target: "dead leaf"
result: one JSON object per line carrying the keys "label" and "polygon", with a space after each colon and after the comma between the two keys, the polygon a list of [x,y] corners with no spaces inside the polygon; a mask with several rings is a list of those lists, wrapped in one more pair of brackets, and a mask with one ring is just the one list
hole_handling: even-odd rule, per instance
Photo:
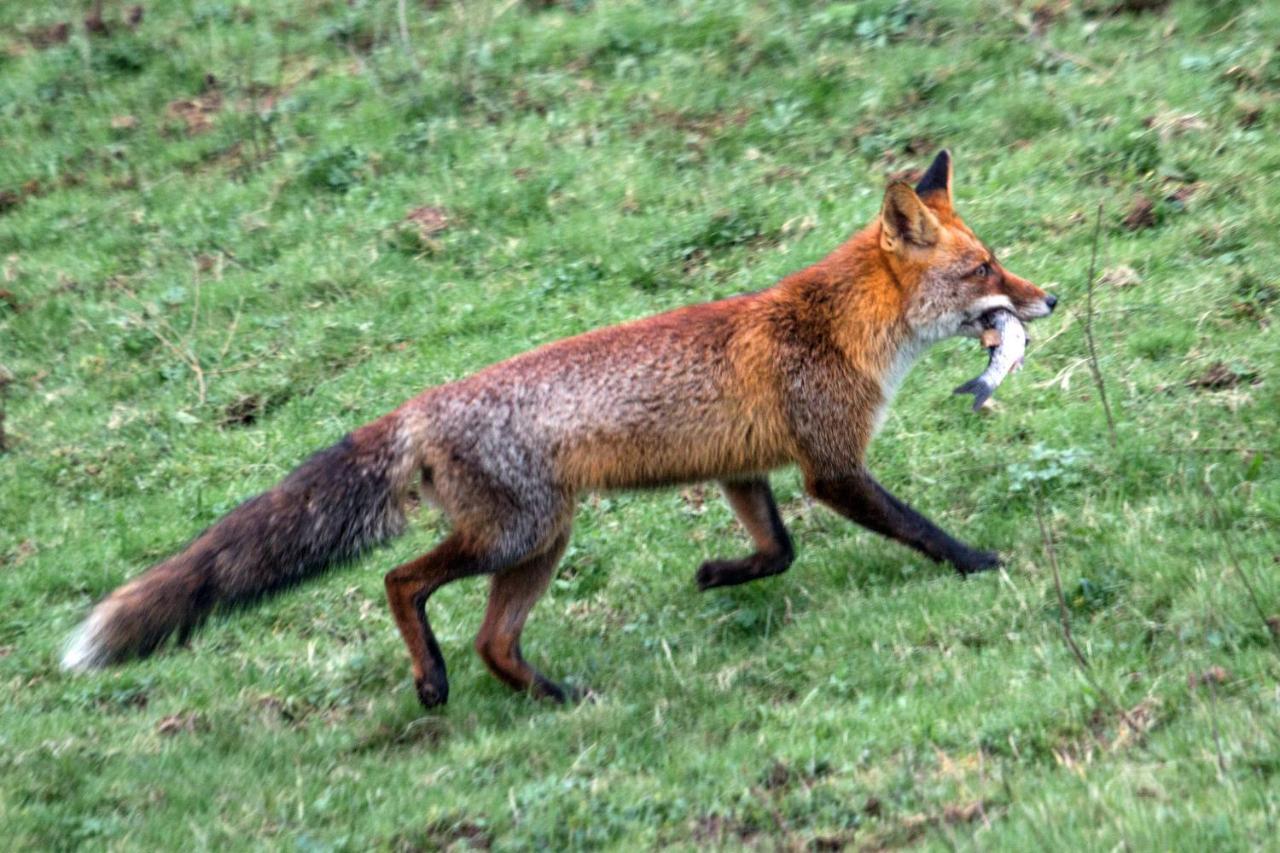
{"label": "dead leaf", "polygon": [[10,565],[16,567],[21,565],[32,556],[36,554],[39,550],[34,542],[29,539],[24,539],[17,547],[13,554],[7,558]]}
{"label": "dead leaf", "polygon": [[1172,0],[1115,0],[1111,3],[1110,10],[1111,14],[1131,13],[1138,14],[1146,12],[1155,13],[1162,12]]}
{"label": "dead leaf", "polygon": [[1145,121],[1146,126],[1156,131],[1163,142],[1171,138],[1208,129],[1209,125],[1196,113],[1165,112],[1149,117]]}
{"label": "dead leaf", "polygon": [[811,214],[806,214],[794,217],[784,222],[781,228],[781,232],[785,235],[803,235],[816,228],[817,224],[816,217]]}
{"label": "dead leaf", "polygon": [[1127,265],[1118,265],[1104,270],[1099,280],[1100,284],[1122,288],[1135,286],[1143,282],[1140,274],[1133,268]]}
{"label": "dead leaf", "polygon": [[70,34],[70,25],[66,22],[58,22],[47,26],[40,27],[27,31],[24,35],[28,42],[39,50],[67,42]]}
{"label": "dead leaf", "polygon": [[903,182],[914,185],[923,177],[923,169],[908,169],[900,170],[889,173],[888,178],[889,182]]}
{"label": "dead leaf", "polygon": [[1174,209],[1184,209],[1188,201],[1197,193],[1202,189],[1204,185],[1200,183],[1192,183],[1181,186],[1169,193],[1165,197],[1165,201],[1171,205]]}
{"label": "dead leaf", "polygon": [[1150,198],[1143,194],[1138,194],[1134,198],[1123,220],[1124,227],[1131,232],[1153,227],[1156,223],[1155,204]]}
{"label": "dead leaf", "polygon": [[1034,4],[1030,11],[1030,17],[1032,34],[1038,37],[1055,22],[1070,10],[1070,0],[1042,0]]}
{"label": "dead leaf", "polygon": [[1261,120],[1266,109],[1262,106],[1257,104],[1248,104],[1239,107],[1239,115],[1237,121],[1238,126],[1244,129],[1248,129],[1257,125]]}
{"label": "dead leaf", "polygon": [[1220,390],[1235,387],[1245,381],[1252,382],[1257,379],[1257,374],[1250,371],[1236,371],[1222,361],[1217,361],[1208,367],[1202,375],[1187,382],[1188,387],[1212,390]]}
{"label": "dead leaf", "polygon": [[969,823],[982,815],[984,811],[984,801],[978,800],[963,805],[949,804],[944,807],[943,818],[947,824]]}
{"label": "dead leaf", "polygon": [[225,407],[221,421],[221,426],[251,426],[256,422],[263,412],[265,402],[259,394],[247,394],[240,397]]}
{"label": "dead leaf", "polygon": [[910,139],[902,146],[902,152],[908,155],[919,156],[925,154],[930,154],[939,149],[937,143],[929,137],[917,136]]}
{"label": "dead leaf", "polygon": [[16,191],[8,189],[0,190],[0,215],[19,206],[23,200],[23,196]]}
{"label": "dead leaf", "polygon": [[185,713],[175,714],[164,717],[157,725],[157,733],[164,736],[172,736],[183,733],[193,734],[199,731],[207,730],[207,724],[198,712],[187,712]]}
{"label": "dead leaf", "polygon": [[1146,699],[1127,711],[1125,715],[1116,723],[1115,734],[1110,738],[1109,748],[1111,752],[1116,752],[1145,735],[1157,723],[1156,710],[1156,703],[1150,699]]}
{"label": "dead leaf", "polygon": [[707,493],[706,487],[700,483],[681,490],[679,494],[681,499],[692,513],[699,514],[703,512]]}
{"label": "dead leaf", "polygon": [[782,788],[786,787],[791,780],[792,774],[790,769],[783,761],[775,761],[766,774],[763,784],[766,789],[770,790]]}
{"label": "dead leaf", "polygon": [[637,132],[649,130],[654,122],[701,138],[712,137],[722,134],[726,129],[746,126],[752,115],[753,110],[745,107],[729,112],[696,113],[689,111],[655,106],[651,112],[653,123],[637,122],[634,128]]}
{"label": "dead leaf", "polygon": [[108,34],[109,29],[100,12],[100,5],[84,17],[83,23],[86,31],[95,36],[104,36]]}
{"label": "dead leaf", "polygon": [[1230,674],[1223,667],[1215,665],[1199,673],[1189,673],[1188,678],[1188,687],[1193,690],[1200,686],[1212,684],[1219,686],[1226,684],[1230,679]]}
{"label": "dead leaf", "polygon": [[450,220],[447,211],[440,207],[430,206],[424,206],[412,210],[406,217],[406,221],[415,223],[421,236],[426,239],[449,228]]}
{"label": "dead leaf", "polygon": [[793,168],[787,166],[783,166],[770,171],[763,176],[763,179],[766,184],[771,184],[783,181],[793,180],[802,177],[803,173]]}
{"label": "dead leaf", "polygon": [[212,130],[215,118],[222,106],[222,96],[218,91],[213,90],[195,98],[174,100],[167,105],[165,112],[169,118],[182,121],[188,134],[193,136]]}
{"label": "dead leaf", "polygon": [[110,127],[114,130],[131,130],[137,127],[138,123],[138,119],[132,115],[126,114],[113,117],[110,122]]}

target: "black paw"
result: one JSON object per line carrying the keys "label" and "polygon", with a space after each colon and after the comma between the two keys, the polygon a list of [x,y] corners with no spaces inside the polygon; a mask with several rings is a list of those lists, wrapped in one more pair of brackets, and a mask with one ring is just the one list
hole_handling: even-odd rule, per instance
{"label": "black paw", "polygon": [[711,588],[737,583],[736,577],[741,574],[739,563],[735,561],[725,561],[714,560],[704,562],[696,572],[695,579],[698,588],[701,592]]}
{"label": "black paw", "polygon": [[540,676],[530,688],[530,694],[536,698],[553,702],[557,704],[576,704],[589,696],[591,691],[576,686],[560,684]]}
{"label": "black paw", "polygon": [[435,681],[428,678],[416,681],[416,689],[418,698],[422,706],[428,710],[447,703],[449,690],[447,681],[442,679]]}
{"label": "black paw", "polygon": [[963,576],[996,569],[1004,565],[997,552],[992,551],[974,551],[955,563],[956,570]]}
{"label": "black paw", "polygon": [[563,704],[571,698],[568,691],[560,685],[546,678],[538,677],[529,688],[529,694],[535,698],[552,702],[559,704]]}
{"label": "black paw", "polygon": [[783,573],[790,566],[792,559],[790,552],[778,554],[757,553],[745,559],[727,560],[713,560],[702,563],[695,576],[695,580],[699,589],[704,591],[711,588],[737,585]]}

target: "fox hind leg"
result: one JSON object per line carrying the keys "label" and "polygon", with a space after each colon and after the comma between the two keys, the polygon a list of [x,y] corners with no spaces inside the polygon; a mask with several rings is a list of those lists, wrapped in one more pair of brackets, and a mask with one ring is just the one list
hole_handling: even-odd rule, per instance
{"label": "fox hind leg", "polygon": [[427,600],[438,588],[454,580],[482,574],[491,574],[523,562],[528,555],[540,552],[539,545],[550,540],[546,530],[554,530],[555,512],[543,513],[515,510],[504,516],[502,524],[483,526],[470,519],[471,524],[459,523],[455,531],[430,552],[391,571],[385,576],[385,587],[392,614],[409,652],[419,700],[427,709],[442,704],[448,699],[447,671],[444,660],[427,618],[425,609]]}
{"label": "fox hind leg", "polygon": [[494,675],[513,689],[558,702],[571,698],[565,688],[545,677],[525,661],[520,648],[520,637],[529,613],[548,586],[569,539],[567,526],[540,552],[519,563],[494,574],[486,614],[474,645],[487,666]]}
{"label": "fox hind leg", "polygon": [[782,573],[790,566],[794,557],[792,543],[779,513],[767,480],[762,477],[748,480],[722,481],[721,486],[728,502],[754,542],[757,550],[748,557],[732,560],[711,560],[701,565],[695,577],[699,590],[735,585]]}
{"label": "fox hind leg", "polygon": [[454,532],[429,553],[389,571],[385,577],[385,587],[391,612],[409,652],[418,698],[424,707],[429,708],[445,703],[448,697],[448,682],[445,662],[425,612],[426,601],[434,591],[448,582],[492,570],[483,552],[467,545],[463,536]]}

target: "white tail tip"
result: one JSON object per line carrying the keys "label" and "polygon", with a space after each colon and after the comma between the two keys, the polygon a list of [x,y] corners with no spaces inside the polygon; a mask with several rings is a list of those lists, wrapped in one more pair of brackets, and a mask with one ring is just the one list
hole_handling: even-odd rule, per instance
{"label": "white tail tip", "polygon": [[107,663],[108,653],[103,641],[104,630],[108,621],[109,610],[103,605],[99,605],[74,631],[68,639],[63,649],[61,665],[64,670],[81,672],[101,667]]}

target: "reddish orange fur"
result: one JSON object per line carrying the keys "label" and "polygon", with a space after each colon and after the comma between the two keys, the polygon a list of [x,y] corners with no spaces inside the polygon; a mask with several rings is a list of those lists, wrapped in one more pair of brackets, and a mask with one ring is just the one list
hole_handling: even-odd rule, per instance
{"label": "reddish orange fur", "polygon": [[[424,464],[457,531],[496,554],[514,537],[521,542],[515,567],[498,560],[490,608],[476,646],[493,672],[512,685],[554,696],[560,691],[528,666],[518,652],[519,633],[555,562],[537,556],[562,549],[575,494],[587,490],[637,488],[718,478],[759,550],[750,559],[706,563],[697,576],[702,587],[736,583],[781,572],[791,562],[791,549],[762,475],[784,464],[799,464],[812,493],[858,521],[970,572],[994,565],[994,558],[951,539],[874,484],[863,469],[866,450],[893,389],[919,348],[976,320],[962,312],[996,296],[1018,311],[1037,311],[1046,294],[1000,267],[952,209],[949,185],[922,198],[903,185],[890,186],[882,216],[823,259],[762,292],[681,309],[562,340],[502,362],[460,382],[430,390],[403,407],[404,422],[418,424]],[[420,603],[444,578],[448,545],[387,576],[392,607],[410,649],[420,696],[430,706],[447,696],[442,657],[422,652],[431,642]],[[509,521],[528,513],[507,503],[511,492],[530,504],[543,504],[533,535]],[[468,449],[487,448],[479,457],[459,463],[459,435]],[[473,414],[479,409],[504,423],[500,434]],[[994,273],[978,282],[970,272],[978,264],[989,264]],[[516,461],[489,465],[486,460],[509,455]],[[545,455],[549,470],[533,475]]]}
{"label": "reddish orange fur", "polygon": [[173,633],[190,631],[210,609],[289,584],[398,530],[401,504],[417,472],[454,527],[437,549],[386,574],[388,603],[409,651],[420,698],[426,706],[444,702],[448,692],[443,659],[425,616],[425,600],[444,583],[471,575],[492,574],[491,600],[475,646],[490,669],[508,685],[544,696],[563,699],[564,691],[525,663],[518,643],[523,626],[568,540],[575,498],[582,492],[717,479],[757,548],[749,558],[706,562],[695,577],[702,588],[740,583],[783,572],[792,560],[791,543],[768,488],[766,473],[785,464],[799,465],[810,493],[854,521],[968,573],[996,565],[996,556],[953,539],[875,483],[865,468],[866,449],[902,376],[923,347],[951,334],[978,334],[978,317],[996,305],[1029,320],[1050,313],[1055,299],[1002,268],[954,211],[950,188],[950,157],[942,153],[917,191],[891,184],[879,217],[823,259],[758,293],[685,308],[561,340],[424,393],[309,460],[278,487],[238,508],[176,555],[108,597],[88,620],[63,661],[78,669],[148,653]]}

